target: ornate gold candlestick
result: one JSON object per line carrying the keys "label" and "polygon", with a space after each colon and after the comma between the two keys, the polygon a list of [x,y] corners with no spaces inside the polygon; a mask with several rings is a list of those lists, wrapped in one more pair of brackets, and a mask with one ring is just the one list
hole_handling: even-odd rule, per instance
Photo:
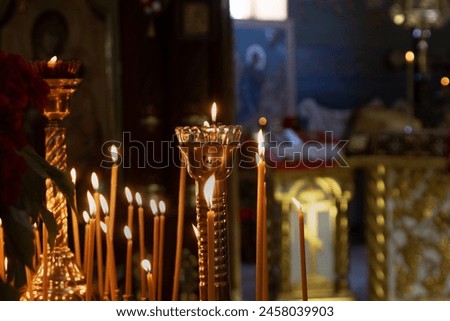
{"label": "ornate gold candlestick", "polygon": [[[68,224],[67,220],[68,214],[66,198],[49,178],[46,182],[46,200],[48,210],[52,212],[55,218],[57,226],[57,234],[52,248],[44,243],[44,251],[48,251],[48,263],[45,267],[42,259],[34,277],[32,287],[34,300],[61,300],[65,301],[78,300],[83,300],[86,288],[85,277],[75,262],[74,255],[68,246]],[[70,99],[82,79],[76,78],[45,78],[50,87],[49,104],[44,110],[44,114],[48,120],[45,130],[45,158],[49,164],[63,171],[67,171],[66,135],[62,121],[70,112]],[[63,64],[57,66],[66,72],[61,77],[66,77],[71,74],[75,75],[80,63],[70,62],[66,71]],[[47,67],[40,62],[32,63],[36,71],[45,77],[49,74],[42,71],[48,71]],[[30,293],[25,293],[25,299],[30,298]]]}
{"label": "ornate gold candlestick", "polygon": [[229,277],[229,269],[227,203],[227,186],[226,181],[232,170],[235,151],[238,149],[242,129],[239,125],[227,126],[222,125],[212,126],[177,127],[176,131],[183,157],[186,162],[189,175],[195,180],[196,200],[197,228],[199,232],[198,243],[199,287],[199,300],[207,300],[207,291],[208,287],[207,280],[207,216],[208,208],[203,191],[206,180],[214,174],[216,179],[215,183],[211,210],[215,212],[214,223],[214,259],[215,263],[214,282],[215,296],[216,300],[230,300]]}

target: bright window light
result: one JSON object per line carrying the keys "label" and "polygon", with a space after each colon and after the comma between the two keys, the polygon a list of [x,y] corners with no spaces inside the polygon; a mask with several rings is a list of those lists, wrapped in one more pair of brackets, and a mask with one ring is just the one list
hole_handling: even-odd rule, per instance
{"label": "bright window light", "polygon": [[270,20],[286,20],[288,15],[287,11],[287,0],[229,0],[230,6],[230,13],[233,19]]}

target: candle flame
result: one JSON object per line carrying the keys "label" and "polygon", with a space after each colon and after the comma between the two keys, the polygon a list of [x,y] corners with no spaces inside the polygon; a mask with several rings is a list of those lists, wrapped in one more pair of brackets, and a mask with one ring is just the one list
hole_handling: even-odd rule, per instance
{"label": "candle flame", "polygon": [[53,56],[47,63],[47,66],[51,68],[53,68],[56,64],[57,60],[57,56]]}
{"label": "candle flame", "polygon": [[294,197],[292,197],[292,200],[293,202],[300,211],[304,210],[303,209],[303,208],[300,202]]}
{"label": "candle flame", "polygon": [[204,188],[204,193],[207,204],[210,210],[212,208],[213,190],[214,190],[215,180],[215,175],[212,175],[206,182]]}
{"label": "candle flame", "polygon": [[261,128],[258,133],[258,153],[260,157],[260,160],[258,161],[262,161],[264,159],[265,149],[264,138]]}
{"label": "candle flame", "polygon": [[102,230],[106,235],[107,231],[107,227],[106,222],[105,224],[102,220],[100,223],[100,225]]}
{"label": "candle flame", "polygon": [[133,200],[132,194],[129,188],[127,187],[125,187],[125,193],[127,200],[129,204],[132,204]]}
{"label": "candle flame", "polygon": [[117,162],[118,158],[118,151],[115,145],[112,145],[110,149],[111,153],[111,156],[114,162]]}
{"label": "candle flame", "polygon": [[200,233],[197,227],[193,224],[192,223],[193,230],[195,235],[197,239],[198,240],[200,236]]}
{"label": "candle flame", "polygon": [[132,234],[130,228],[128,226],[124,226],[124,234],[127,239],[127,240],[131,240],[132,238]]}
{"label": "candle flame", "polygon": [[212,123],[215,123],[216,122],[217,110],[217,106],[215,102],[212,105],[211,111],[211,115]]}
{"label": "candle flame", "polygon": [[139,192],[136,192],[135,197],[137,203],[140,208],[142,205],[142,198]]}
{"label": "candle flame", "polygon": [[151,273],[151,264],[149,260],[147,259],[145,259],[141,261],[141,266],[147,273]]}
{"label": "candle flame", "polygon": [[[33,224],[34,229],[37,229],[38,227],[36,222],[34,223]],[[0,218],[0,220],[1,220],[1,219]],[[0,225],[1,225],[1,224],[0,223]]]}
{"label": "candle flame", "polygon": [[407,51],[405,54],[405,60],[409,63],[410,63],[414,62],[415,56],[413,52],[414,51]]}
{"label": "candle flame", "polygon": [[2,219],[0,217],[0,228],[2,225]]}
{"label": "candle flame", "polygon": [[166,210],[166,206],[164,202],[165,201],[160,200],[162,201],[159,201],[159,210],[161,214],[165,214]]}
{"label": "candle flame", "polygon": [[7,272],[8,268],[8,259],[6,256],[4,259],[4,264],[5,272]]}
{"label": "candle flame", "polygon": [[96,208],[95,200],[90,192],[91,191],[87,191],[87,195],[89,207],[89,211],[91,215],[91,216],[95,216]]}
{"label": "candle flame", "polygon": [[87,211],[83,211],[83,218],[86,224],[88,224],[90,219],[90,217]]}
{"label": "candle flame", "polygon": [[71,178],[74,185],[75,185],[77,176],[75,168],[72,168],[70,172]]}
{"label": "candle flame", "polygon": [[100,199],[100,203],[102,210],[105,215],[108,215],[109,213],[109,208],[108,203],[105,197],[104,197],[101,193],[99,197]]}
{"label": "candle flame", "polygon": [[97,191],[99,187],[99,181],[96,173],[94,172],[92,172],[91,177],[91,182],[93,187],[95,191]]}
{"label": "candle flame", "polygon": [[150,207],[153,214],[156,215],[158,214],[158,208],[155,200],[153,199],[151,199],[150,202]]}

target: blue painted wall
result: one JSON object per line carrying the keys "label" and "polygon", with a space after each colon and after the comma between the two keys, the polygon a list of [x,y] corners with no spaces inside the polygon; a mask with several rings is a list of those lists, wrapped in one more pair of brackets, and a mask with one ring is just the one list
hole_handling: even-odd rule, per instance
{"label": "blue painted wall", "polygon": [[[290,0],[289,15],[295,24],[297,103],[308,96],[316,99],[319,104],[327,107],[340,109],[357,108],[376,97],[381,98],[388,106],[400,98],[406,98],[406,73],[404,68],[394,69],[387,62],[388,52],[395,50],[402,52],[411,49],[413,41],[411,31],[395,25],[391,22],[388,11],[393,1],[383,0],[373,1],[352,0],[348,1],[304,0]],[[444,28],[432,31],[430,42],[430,56],[440,61],[445,53],[450,53],[450,28],[448,23]],[[435,79],[432,86],[437,87],[437,79],[445,72],[441,70],[434,70]],[[374,3],[373,7],[367,4]]]}

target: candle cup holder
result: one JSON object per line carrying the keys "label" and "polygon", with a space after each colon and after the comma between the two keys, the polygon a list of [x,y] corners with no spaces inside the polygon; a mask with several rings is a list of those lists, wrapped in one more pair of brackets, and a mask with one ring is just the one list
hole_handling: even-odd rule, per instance
{"label": "candle cup holder", "polygon": [[[41,260],[32,282],[32,296],[27,291],[21,299],[28,300],[31,296],[34,300],[67,301],[84,300],[86,288],[85,277],[76,263],[74,255],[68,246],[68,224],[67,219],[68,215],[67,202],[63,194],[51,180],[47,178],[46,185],[46,201],[48,210],[53,213],[57,226],[57,234],[52,248],[44,243],[44,251],[48,251],[48,261],[46,270]],[[65,172],[67,168],[66,140],[65,129],[62,123],[63,119],[70,113],[70,99],[82,79],[75,78],[50,78],[44,80],[50,85],[49,104],[43,111],[48,121],[45,131],[45,159],[51,165]],[[38,67],[32,65],[39,73]]]}
{"label": "candle cup holder", "polygon": [[230,300],[229,275],[228,230],[227,197],[227,187],[226,180],[231,173],[233,166],[235,153],[239,147],[239,142],[242,130],[241,126],[221,126],[176,127],[176,131],[182,155],[187,165],[187,173],[195,180],[196,202],[196,212],[197,228],[199,232],[198,239],[199,292],[199,300],[207,300],[208,296],[207,291],[208,287],[207,280],[208,271],[207,260],[208,256],[207,249],[207,213],[209,209],[204,194],[204,186],[206,181],[211,175],[215,175],[215,183],[211,210],[215,211],[214,222],[214,259],[215,263],[214,282],[215,296],[216,300]]}

